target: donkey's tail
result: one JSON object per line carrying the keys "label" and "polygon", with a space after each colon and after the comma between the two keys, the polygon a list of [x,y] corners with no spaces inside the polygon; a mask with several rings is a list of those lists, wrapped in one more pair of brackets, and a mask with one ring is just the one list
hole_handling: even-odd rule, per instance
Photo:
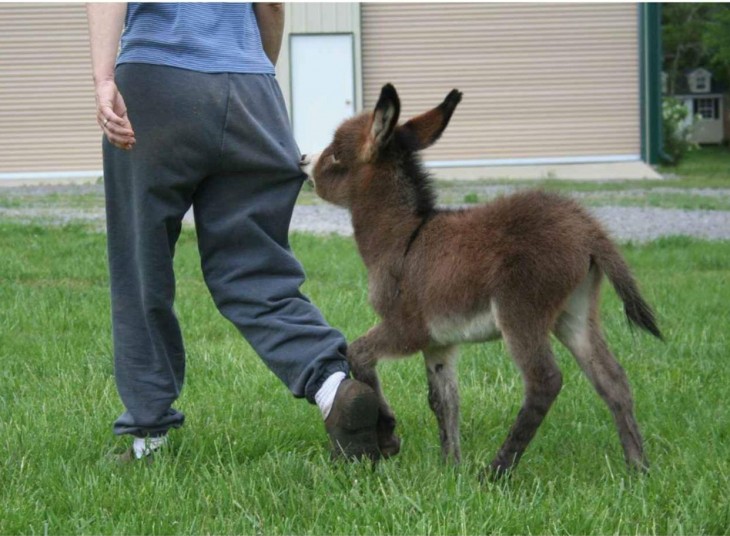
{"label": "donkey's tail", "polygon": [[663,337],[657,325],[652,309],[641,296],[635,280],[622,256],[608,237],[601,232],[592,245],[592,255],[594,260],[607,276],[624,305],[624,311],[630,322],[650,333],[663,341]]}

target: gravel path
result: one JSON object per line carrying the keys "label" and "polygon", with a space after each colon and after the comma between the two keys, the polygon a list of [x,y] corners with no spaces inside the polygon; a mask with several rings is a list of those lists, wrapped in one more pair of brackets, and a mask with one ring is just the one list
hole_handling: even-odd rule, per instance
{"label": "gravel path", "polygon": [[[606,227],[615,239],[623,241],[647,242],[663,236],[681,235],[714,240],[730,240],[730,212],[720,211],[703,211],[641,207],[608,207],[594,207],[589,209]],[[335,207],[325,206],[299,206],[295,209],[291,229],[297,231],[305,231],[320,234],[352,235],[352,228],[347,211]]]}
{"label": "gravel path", "polygon": [[[617,240],[643,242],[666,236],[680,235],[715,240],[730,240],[730,211],[689,210],[647,207],[600,206],[589,208]],[[104,229],[103,193],[101,185],[68,185],[64,186],[37,186],[0,189],[0,219],[27,222],[43,222],[56,225],[80,221],[95,224],[100,230]],[[347,236],[353,234],[348,211],[324,204],[302,205],[295,206],[291,227],[292,231],[309,232],[322,235],[333,234]],[[730,190],[655,188],[651,192],[682,193],[704,196],[730,197]],[[478,190],[480,195],[497,195],[513,192],[516,188],[509,186],[484,185],[478,189],[475,184],[471,190]],[[644,190],[627,190],[625,195],[639,195]],[[86,195],[85,205],[79,206],[76,199]],[[185,221],[192,224],[192,215],[188,214]],[[605,192],[610,196],[625,192]],[[582,197],[579,192],[574,197]]]}

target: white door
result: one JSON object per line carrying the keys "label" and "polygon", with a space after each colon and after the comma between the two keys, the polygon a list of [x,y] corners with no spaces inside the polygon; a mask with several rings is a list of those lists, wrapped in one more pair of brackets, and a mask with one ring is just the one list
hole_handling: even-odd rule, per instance
{"label": "white door", "polygon": [[352,34],[312,34],[308,35],[292,35],[290,43],[292,114],[294,134],[302,154],[318,152],[327,146],[331,141],[335,130],[343,120],[354,115],[354,86],[353,43]]}

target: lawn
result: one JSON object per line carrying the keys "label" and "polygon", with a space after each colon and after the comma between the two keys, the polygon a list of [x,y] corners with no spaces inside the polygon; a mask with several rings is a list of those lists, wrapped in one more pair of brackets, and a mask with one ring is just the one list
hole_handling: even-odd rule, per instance
{"label": "lawn", "polygon": [[695,210],[730,210],[730,148],[722,146],[704,146],[691,152],[676,166],[660,166],[658,170],[665,180],[591,181],[582,181],[551,179],[539,180],[439,181],[438,186],[441,201],[448,203],[476,203],[486,201],[502,193],[504,188],[517,189],[537,187],[578,197],[585,204],[593,206],[646,206]]}
{"label": "lawn", "polygon": [[703,146],[687,153],[677,166],[661,166],[659,172],[687,183],[693,183],[698,186],[702,185],[711,186],[713,182],[721,187],[727,187],[729,179],[728,174],[730,159],[730,146]]}
{"label": "lawn", "polygon": [[[213,306],[200,275],[193,231],[184,230],[178,249],[178,310],[188,349],[188,381],[177,406],[187,414],[186,427],[171,434],[172,448],[152,465],[116,466],[109,457],[127,444],[111,434],[111,423],[121,409],[113,383],[104,235],[82,226],[50,227],[1,223],[0,228],[0,361],[0,444],[4,453],[0,468],[0,534],[547,534],[730,534],[730,419],[727,406],[730,365],[727,329],[730,298],[730,242],[711,243],[675,237],[641,246],[626,244],[622,247],[659,319],[667,343],[628,330],[615,294],[606,288],[603,309],[608,340],[629,374],[652,468],[649,477],[627,474],[610,414],[566,352],[559,350],[564,389],[510,481],[480,484],[476,476],[494,455],[519,407],[523,387],[500,342],[465,347],[460,365],[464,464],[458,468],[441,465],[436,424],[426,404],[425,374],[418,358],[381,365],[384,387],[398,416],[404,444],[401,455],[372,469],[368,464],[334,465],[328,461],[326,439],[317,409],[291,397]],[[350,340],[371,326],[375,318],[366,303],[365,274],[351,239],[294,235],[291,241],[309,276],[305,291]]]}

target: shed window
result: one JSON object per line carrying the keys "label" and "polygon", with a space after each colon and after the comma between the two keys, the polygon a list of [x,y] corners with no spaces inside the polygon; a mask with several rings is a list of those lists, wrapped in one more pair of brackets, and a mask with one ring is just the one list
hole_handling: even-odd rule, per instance
{"label": "shed window", "polygon": [[693,114],[701,116],[704,119],[719,119],[719,98],[700,98],[698,99],[694,99]]}
{"label": "shed window", "polygon": [[708,81],[706,76],[702,75],[696,77],[695,82],[695,91],[700,92],[707,91],[708,89]]}

